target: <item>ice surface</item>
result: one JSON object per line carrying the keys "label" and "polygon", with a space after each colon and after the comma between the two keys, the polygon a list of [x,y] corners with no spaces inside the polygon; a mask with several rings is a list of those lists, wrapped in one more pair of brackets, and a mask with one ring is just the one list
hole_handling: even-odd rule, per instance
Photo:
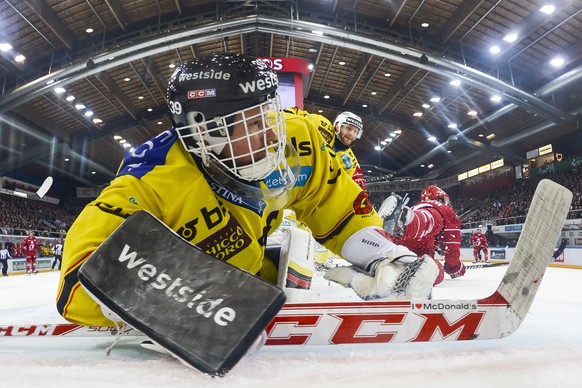
{"label": "ice surface", "polygon": [[[110,387],[139,388],[146,387],[266,387],[271,388],[294,387],[366,387],[461,387],[465,388],[542,387],[582,387],[582,271],[558,268],[549,268],[528,316],[516,333],[506,339],[478,341],[426,343],[322,346],[269,346],[244,359],[224,378],[212,378],[184,366],[173,358],[142,349],[137,338],[123,337],[108,357],[104,351],[112,342],[111,338],[0,338],[0,387],[73,387],[77,388]],[[0,278],[0,324],[31,324],[65,322],[56,311],[54,302],[59,273],[49,272],[31,276],[15,276]],[[434,290],[434,298],[477,298],[486,296],[496,289],[506,267],[469,270],[464,278],[446,281]]]}

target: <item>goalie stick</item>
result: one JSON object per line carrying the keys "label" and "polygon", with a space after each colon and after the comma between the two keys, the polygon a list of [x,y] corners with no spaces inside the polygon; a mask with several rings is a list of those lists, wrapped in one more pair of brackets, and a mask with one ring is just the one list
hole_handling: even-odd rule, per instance
{"label": "goalie stick", "polygon": [[[497,290],[490,296],[481,299],[465,300],[421,300],[365,301],[309,303],[287,303],[267,327],[267,345],[295,345],[418,342],[474,340],[503,338],[511,334],[519,327],[529,310],[540,284],[559,236],[572,199],[572,192],[549,180],[541,180],[535,193],[513,258]],[[112,328],[85,327],[69,324],[42,325],[0,326],[0,336],[10,337],[39,336],[99,336],[117,334]],[[122,335],[141,335],[134,330],[122,331]]]}
{"label": "goalie stick", "polygon": [[[469,265],[464,268],[468,269],[475,269],[488,268],[501,266],[505,266],[510,264],[510,262],[502,262],[498,263],[487,263],[481,264]],[[555,259],[561,255],[567,245],[568,241],[569,240],[563,239],[565,240],[562,240],[559,246],[555,251],[552,256],[552,259]]]}
{"label": "goalie stick", "polygon": [[38,200],[43,198],[51,187],[53,182],[53,178],[49,175],[44,181],[39,188],[35,193],[28,193],[23,191],[13,190],[2,188],[0,188],[0,193],[19,197],[29,199]]}

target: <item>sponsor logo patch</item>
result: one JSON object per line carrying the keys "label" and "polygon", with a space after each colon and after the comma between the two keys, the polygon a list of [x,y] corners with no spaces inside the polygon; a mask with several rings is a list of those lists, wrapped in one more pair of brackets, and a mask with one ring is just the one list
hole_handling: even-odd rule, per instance
{"label": "sponsor logo patch", "polygon": [[355,213],[359,215],[370,214],[374,209],[367,195],[364,191],[361,191],[356,199],[353,204],[353,206]]}
{"label": "sponsor logo patch", "polygon": [[[264,184],[270,189],[274,189],[282,187],[287,183],[281,178],[281,174],[277,171],[275,171],[263,180]],[[299,172],[296,177],[296,181],[294,186],[297,186],[301,187],[305,185],[312,174],[312,166],[302,166]]]}
{"label": "sponsor logo patch", "polygon": [[353,167],[353,163],[351,158],[348,155],[344,154],[342,156],[341,154],[341,159],[343,162],[345,166],[345,169],[348,170],[352,168]]}
{"label": "sponsor logo patch", "polygon": [[251,244],[251,237],[247,234],[243,228],[234,217],[231,217],[226,226],[207,238],[197,243],[197,246],[204,250],[208,254],[222,261],[226,261],[238,253],[242,251]]}
{"label": "sponsor logo patch", "polygon": [[229,80],[231,77],[230,73],[219,71],[215,72],[213,69],[209,71],[203,71],[192,73],[183,73],[179,74],[178,78],[178,82],[183,82],[193,80],[199,80],[197,79],[203,80],[207,79],[224,80]]}
{"label": "sponsor logo patch", "polygon": [[477,308],[476,303],[466,302],[455,303],[435,302],[426,302],[422,303],[413,303],[412,308],[416,310],[424,309],[425,310],[476,310]]}
{"label": "sponsor logo patch", "polygon": [[211,97],[216,97],[216,89],[203,89],[199,90],[195,90],[189,91],[187,93],[187,98],[190,99],[206,98]]}
{"label": "sponsor logo patch", "polygon": [[166,269],[159,268],[152,263],[148,263],[146,259],[138,256],[138,252],[134,250],[126,243],[117,260],[121,263],[126,263],[128,269],[134,271],[136,276],[143,282],[147,284],[150,288],[163,293],[170,299],[172,299],[179,303],[185,303],[187,308],[195,310],[198,315],[211,320],[218,326],[228,326],[230,322],[234,321],[236,317],[236,312],[233,308],[223,305],[224,298],[216,298],[212,296],[206,295],[206,290],[191,286],[181,278],[172,274]]}
{"label": "sponsor logo patch", "polygon": [[238,84],[244,94],[259,92],[270,89],[278,87],[278,79],[275,73],[269,74],[265,77],[260,79],[254,79],[250,81],[246,81],[245,83],[240,83]]}
{"label": "sponsor logo patch", "polygon": [[357,128],[361,130],[362,128],[362,123],[358,120],[355,119],[351,117],[346,117],[345,120],[346,124],[348,124],[352,125]]}

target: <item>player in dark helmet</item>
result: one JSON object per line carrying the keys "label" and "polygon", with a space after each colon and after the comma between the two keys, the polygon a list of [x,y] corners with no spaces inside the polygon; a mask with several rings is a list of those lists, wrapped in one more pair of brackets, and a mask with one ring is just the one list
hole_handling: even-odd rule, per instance
{"label": "player in dark helmet", "polygon": [[[169,83],[168,103],[175,128],[168,129],[135,149],[125,157],[114,180],[80,214],[68,232],[64,252],[57,304],[58,311],[69,321],[85,325],[113,326],[120,320],[102,308],[99,298],[81,286],[77,272],[103,242],[123,238],[113,233],[126,218],[141,210],[148,211],[181,237],[193,244],[202,252],[272,283],[277,283],[277,267],[265,255],[266,238],[279,226],[284,208],[295,211],[297,218],[309,227],[318,241],[354,265],[329,270],[325,277],[352,289],[362,298],[409,297],[427,298],[438,270],[431,258],[419,258],[407,248],[394,244],[382,229],[382,220],[365,198],[361,189],[343,170],[337,157],[323,142],[316,126],[306,117],[281,111],[276,93],[277,75],[260,61],[242,54],[217,54],[199,58],[178,68]],[[179,272],[180,263],[189,259],[160,249],[157,265],[161,268],[169,263]],[[228,282],[222,273],[208,273],[202,267],[199,274],[184,273],[183,277],[197,275],[215,283]],[[136,272],[144,282],[154,278],[145,268],[155,272],[155,266],[149,262]],[[161,273],[153,288],[174,288]],[[100,266],[100,270],[114,272],[122,257],[111,255],[111,268]],[[143,261],[133,256],[126,269],[132,269]],[[272,195],[263,197],[254,194],[260,191]],[[186,286],[173,292],[189,292]],[[249,295],[264,296],[249,289]],[[291,144],[297,144],[297,153]],[[280,260],[279,266],[288,264]],[[151,309],[160,307],[153,303]],[[170,316],[159,319],[174,319]]]}
{"label": "player in dark helmet", "polygon": [[[289,189],[295,182],[295,176],[286,156],[294,155],[294,149],[286,144],[285,124],[279,97],[276,93],[278,83],[276,74],[262,60],[236,55],[221,55],[211,57],[199,58],[176,69],[169,82],[167,98],[172,121],[178,135],[186,150],[201,159],[204,165],[208,167],[213,164],[233,176],[244,181],[260,181],[274,173],[284,188]],[[271,195],[283,192],[280,188],[269,187],[263,194]],[[296,159],[293,166],[297,165]]]}

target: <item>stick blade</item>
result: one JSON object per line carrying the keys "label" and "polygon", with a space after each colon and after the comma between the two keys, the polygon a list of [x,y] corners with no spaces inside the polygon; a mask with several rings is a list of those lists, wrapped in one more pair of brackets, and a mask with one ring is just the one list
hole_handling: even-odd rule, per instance
{"label": "stick blade", "polygon": [[568,189],[548,179],[540,180],[533,197],[522,232],[518,241],[514,256],[500,285],[498,291],[507,301],[516,315],[523,319],[529,310],[547,267],[551,259],[554,249],[560,237],[561,231],[572,201],[573,195]]}
{"label": "stick blade", "polygon": [[53,178],[50,176],[48,176],[37,191],[36,194],[37,194],[39,198],[43,198],[51,187],[53,183]]}

